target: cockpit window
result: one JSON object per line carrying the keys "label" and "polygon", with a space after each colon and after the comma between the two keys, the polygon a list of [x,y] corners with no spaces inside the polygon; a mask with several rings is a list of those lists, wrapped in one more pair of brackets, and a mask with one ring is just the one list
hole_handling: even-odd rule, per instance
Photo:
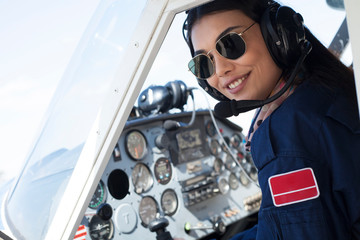
{"label": "cockpit window", "polygon": [[88,136],[97,114],[121,61],[146,2],[146,0],[122,0],[120,1],[101,1],[62,79],[47,112],[47,118],[41,132],[21,174],[8,198],[6,209],[10,227],[18,239],[43,239],[51,222],[67,184],[83,148],[83,144]]}

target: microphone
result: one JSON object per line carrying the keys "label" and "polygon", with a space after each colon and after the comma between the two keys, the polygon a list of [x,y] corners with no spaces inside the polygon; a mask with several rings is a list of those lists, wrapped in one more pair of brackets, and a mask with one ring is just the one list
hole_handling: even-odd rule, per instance
{"label": "microphone", "polygon": [[262,106],[265,105],[264,100],[245,100],[237,101],[233,99],[229,101],[221,101],[215,105],[214,111],[216,116],[224,118],[227,118],[232,116],[236,116],[240,113],[246,112],[251,110]]}
{"label": "microphone", "polygon": [[311,43],[306,40],[301,43],[301,55],[298,60],[288,80],[282,89],[277,93],[271,97],[264,100],[242,100],[238,101],[234,99],[230,101],[221,101],[217,103],[214,109],[215,115],[222,118],[227,118],[232,116],[236,116],[240,113],[246,112],[262,106],[271,102],[275,100],[288,90],[288,88],[292,85],[299,70],[306,57],[311,51],[312,47]]}

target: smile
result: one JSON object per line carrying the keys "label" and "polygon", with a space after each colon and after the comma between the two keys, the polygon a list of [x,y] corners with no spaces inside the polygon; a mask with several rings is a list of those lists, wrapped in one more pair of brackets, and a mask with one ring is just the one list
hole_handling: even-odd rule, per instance
{"label": "smile", "polygon": [[247,75],[246,75],[242,77],[228,85],[228,88],[233,89],[240,85],[243,81],[244,80],[249,76]]}

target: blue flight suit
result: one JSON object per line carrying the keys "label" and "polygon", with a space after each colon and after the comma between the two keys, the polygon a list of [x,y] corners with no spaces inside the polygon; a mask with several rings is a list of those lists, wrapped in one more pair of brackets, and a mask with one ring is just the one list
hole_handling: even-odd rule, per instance
{"label": "blue flight suit", "polygon": [[[258,169],[258,176],[263,198],[259,212],[258,224],[253,228],[235,236],[231,239],[278,239],[301,240],[323,240],[360,239],[360,123],[357,106],[349,100],[341,90],[332,90],[307,81],[297,88],[259,127],[254,134],[251,143],[251,153],[255,164]],[[274,201],[270,188],[269,178],[277,175],[308,168],[312,169],[318,186],[319,196],[281,206],[275,206]],[[290,182],[286,185],[298,184]]]}

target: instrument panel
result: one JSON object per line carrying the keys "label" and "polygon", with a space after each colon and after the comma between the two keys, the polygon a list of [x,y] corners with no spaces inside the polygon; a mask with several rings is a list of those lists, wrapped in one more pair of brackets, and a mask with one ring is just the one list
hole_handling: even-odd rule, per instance
{"label": "instrument panel", "polygon": [[129,239],[156,239],[156,233],[150,231],[149,226],[154,220],[164,218],[169,221],[166,230],[170,232],[173,238],[194,239],[201,239],[234,223],[240,221],[257,212],[261,201],[261,194],[257,184],[257,173],[250,154],[244,150],[244,136],[240,127],[226,120],[216,120],[220,136],[209,113],[205,111],[197,111],[194,124],[169,130],[165,129],[165,122],[170,120],[181,123],[190,121],[191,113],[166,114],[145,118],[129,120],[126,125],[117,143],[112,155],[90,202],[81,224],[85,226],[86,232],[85,239],[92,240]]}

